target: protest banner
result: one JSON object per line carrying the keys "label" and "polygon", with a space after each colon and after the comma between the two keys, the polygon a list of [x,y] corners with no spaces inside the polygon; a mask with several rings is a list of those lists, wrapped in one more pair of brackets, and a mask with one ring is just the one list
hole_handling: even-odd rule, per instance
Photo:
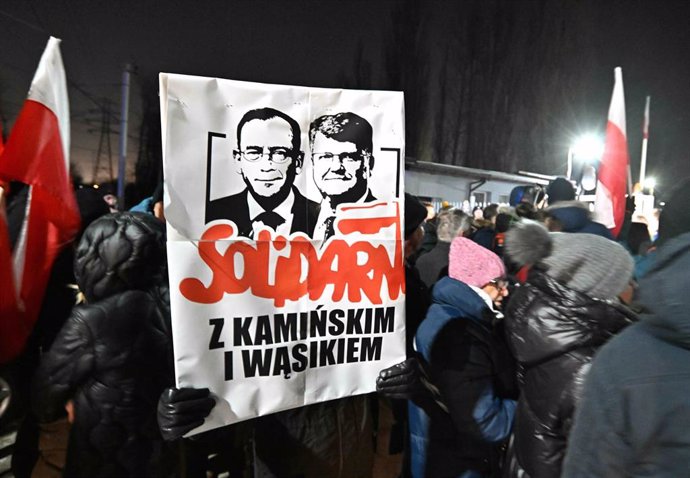
{"label": "protest banner", "polygon": [[404,118],[402,93],[281,86],[161,73],[160,87],[171,308],[177,387],[208,387],[218,402],[205,424],[191,434],[263,415],[332,399],[372,392],[379,371],[405,359],[403,226]]}

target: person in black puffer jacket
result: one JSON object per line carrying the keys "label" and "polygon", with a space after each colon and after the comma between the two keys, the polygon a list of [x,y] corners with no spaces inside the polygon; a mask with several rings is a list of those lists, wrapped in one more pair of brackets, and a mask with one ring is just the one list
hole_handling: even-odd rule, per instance
{"label": "person in black puffer jacket", "polygon": [[535,478],[559,477],[575,409],[581,397],[583,382],[596,351],[609,339],[635,320],[634,315],[617,298],[629,285],[634,263],[625,249],[617,243],[592,234],[549,233],[541,224],[530,222],[516,226],[507,233],[506,252],[510,259],[522,265],[533,265],[526,284],[515,291],[507,309],[505,322],[509,345],[519,363],[520,396],[516,416],[513,441],[508,452],[509,462],[507,475]]}
{"label": "person in black puffer jacket", "polygon": [[174,382],[165,250],[164,225],[152,216],[136,213],[119,213],[105,216],[95,221],[86,229],[75,254],[75,274],[77,282],[86,299],[87,305],[76,306],[48,352],[43,357],[34,379],[32,398],[32,408],[41,422],[50,422],[64,415],[64,407],[73,408],[73,421],[64,473],[64,477],[169,476],[175,463],[166,444],[161,439],[156,420],[156,405],[161,392]]}

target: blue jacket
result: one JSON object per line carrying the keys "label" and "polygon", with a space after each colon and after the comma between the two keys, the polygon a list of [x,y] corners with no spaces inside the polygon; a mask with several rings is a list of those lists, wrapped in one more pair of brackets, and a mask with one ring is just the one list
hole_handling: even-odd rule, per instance
{"label": "blue jacket", "polygon": [[502,329],[494,324],[495,316],[481,297],[467,285],[446,276],[438,282],[433,290],[433,302],[425,319],[420,325],[415,338],[416,347],[423,360],[431,382],[439,391],[441,404],[432,400],[409,403],[411,471],[413,477],[454,476],[466,478],[488,476],[498,463],[497,446],[510,435],[516,406],[515,366],[503,338]]}
{"label": "blue jacket", "polygon": [[653,249],[643,256],[641,255],[632,256],[635,262],[634,277],[636,280],[640,280],[648,271],[653,265],[657,254],[657,250]]}
{"label": "blue jacket", "polygon": [[581,233],[588,233],[602,236],[608,239],[613,239],[611,232],[603,224],[593,221],[589,210],[586,204],[578,201],[569,201],[565,202],[560,202],[546,209],[548,213],[559,221],[562,227],[562,232]]}
{"label": "blue jacket", "polygon": [[152,197],[147,197],[137,204],[128,211],[135,212],[139,212],[143,213],[152,214],[153,205],[153,201]]}

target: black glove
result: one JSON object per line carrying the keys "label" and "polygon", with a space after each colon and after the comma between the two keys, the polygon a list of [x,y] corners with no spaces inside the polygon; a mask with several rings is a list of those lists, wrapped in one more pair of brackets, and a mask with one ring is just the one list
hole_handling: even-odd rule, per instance
{"label": "black glove", "polygon": [[410,358],[404,361],[380,372],[376,382],[376,388],[377,392],[391,399],[413,399],[422,395],[428,395],[428,392],[422,383],[420,378],[423,373],[416,358]]}
{"label": "black glove", "polygon": [[157,418],[162,437],[167,441],[172,441],[181,437],[191,430],[203,424],[204,420],[215,405],[215,400],[209,396],[209,389],[178,388],[167,388],[160,396],[157,409]]}

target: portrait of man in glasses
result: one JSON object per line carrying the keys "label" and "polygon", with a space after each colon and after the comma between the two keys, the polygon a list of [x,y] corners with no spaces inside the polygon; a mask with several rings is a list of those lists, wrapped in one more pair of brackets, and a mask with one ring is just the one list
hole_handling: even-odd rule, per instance
{"label": "portrait of man in glasses", "polygon": [[270,108],[261,108],[248,111],[240,120],[237,127],[237,149],[232,152],[238,164],[246,189],[237,194],[211,201],[206,206],[206,222],[218,219],[229,219],[237,225],[239,236],[254,237],[259,228],[266,226],[283,235],[299,232],[312,235],[318,211],[318,204],[305,198],[294,185],[295,177],[301,170],[304,156],[300,148],[300,128],[298,123],[283,112]]}
{"label": "portrait of man in glasses", "polygon": [[372,128],[368,121],[353,112],[344,112],[333,115],[321,116],[312,122],[309,134],[313,167],[313,179],[323,198],[313,237],[317,239],[327,239],[334,234],[334,224],[337,206],[341,204],[370,202],[376,200],[369,188],[369,180],[374,165]]}

